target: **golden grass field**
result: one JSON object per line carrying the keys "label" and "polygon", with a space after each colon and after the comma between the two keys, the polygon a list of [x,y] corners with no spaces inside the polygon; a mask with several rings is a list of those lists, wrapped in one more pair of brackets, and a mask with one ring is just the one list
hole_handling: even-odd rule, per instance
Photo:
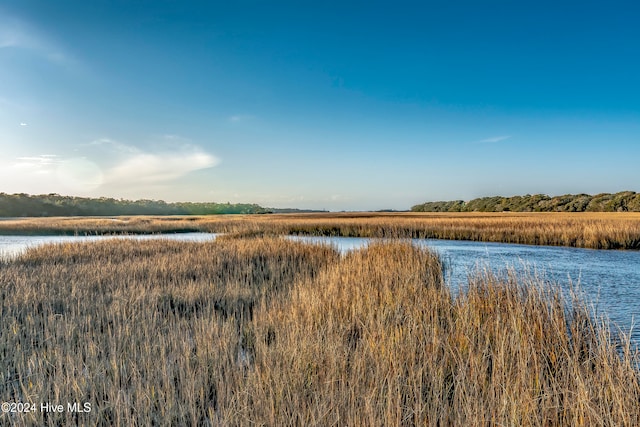
{"label": "golden grass field", "polygon": [[305,214],[248,215],[179,216],[151,217],[140,216],[107,218],[97,217],[32,218],[0,220],[0,234],[15,233],[64,233],[68,234],[123,233],[152,233],[194,231],[233,233],[246,236],[259,235],[300,234],[363,237],[430,238],[581,247],[599,249],[640,249],[640,213],[409,213],[327,213]]}
{"label": "golden grass field", "polygon": [[[171,425],[320,425],[433,425],[583,425],[640,426],[640,358],[625,335],[612,335],[608,325],[595,319],[579,300],[566,300],[555,287],[515,273],[501,279],[479,272],[471,278],[467,293],[455,294],[443,284],[441,261],[430,252],[401,241],[379,243],[343,256],[331,247],[294,242],[278,237],[242,237],[228,235],[207,243],[113,240],[96,243],[59,244],[34,248],[15,259],[0,262],[0,402],[89,402],[91,413],[56,413],[0,414],[0,424],[132,426]],[[283,216],[278,226],[270,219],[251,219],[251,227],[233,229],[236,218],[194,219],[194,225],[217,231],[255,233],[268,222],[271,227],[314,227],[312,219]],[[362,219],[362,230],[381,230],[398,220],[386,215]],[[475,226],[493,221],[516,225],[531,220],[529,216],[497,217],[472,216]],[[426,221],[422,216],[405,215],[401,219],[403,230]],[[360,219],[345,217],[327,222],[357,229]],[[150,228],[171,223],[149,218]],[[95,220],[76,220],[74,226],[83,227]],[[64,228],[74,221],[60,220]]]}

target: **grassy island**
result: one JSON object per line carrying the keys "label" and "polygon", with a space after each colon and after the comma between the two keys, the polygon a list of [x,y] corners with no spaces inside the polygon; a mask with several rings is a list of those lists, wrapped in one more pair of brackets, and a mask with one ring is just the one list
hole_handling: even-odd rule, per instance
{"label": "grassy island", "polygon": [[490,213],[473,212],[467,213],[363,212],[346,212],[342,213],[307,213],[264,215],[157,216],[73,217],[29,218],[11,218],[0,221],[0,234],[118,234],[169,233],[195,231],[226,233],[243,236],[296,234],[301,235],[361,237],[426,238],[563,246],[599,249],[640,249],[640,212],[596,212],[570,213],[566,212]]}

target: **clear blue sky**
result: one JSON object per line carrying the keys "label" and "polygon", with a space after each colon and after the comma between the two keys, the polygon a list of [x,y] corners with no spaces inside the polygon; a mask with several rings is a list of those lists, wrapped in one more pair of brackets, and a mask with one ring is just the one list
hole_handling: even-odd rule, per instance
{"label": "clear blue sky", "polygon": [[465,199],[491,195],[589,193],[640,190],[640,4],[635,1],[396,1],[328,2],[128,0],[0,0],[0,191],[190,201],[251,202],[274,207],[324,208],[329,210],[404,209],[423,201]]}

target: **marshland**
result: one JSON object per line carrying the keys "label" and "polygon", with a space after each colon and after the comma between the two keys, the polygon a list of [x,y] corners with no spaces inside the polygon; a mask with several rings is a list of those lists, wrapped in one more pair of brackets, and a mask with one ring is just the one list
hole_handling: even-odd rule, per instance
{"label": "marshland", "polygon": [[0,426],[640,426],[640,238],[640,167],[639,2],[579,2],[476,2],[311,2],[0,0]]}
{"label": "marshland", "polygon": [[[19,425],[494,425],[637,425],[640,421],[640,358],[630,335],[596,314],[579,293],[568,292],[538,276],[513,269],[502,274],[479,270],[469,275],[464,291],[446,286],[444,260],[429,248],[412,245],[404,237],[449,237],[543,243],[595,247],[633,247],[640,233],[636,214],[485,214],[481,215],[387,214],[309,214],[262,216],[74,218],[4,220],[0,224],[5,233],[107,234],[200,231],[226,233],[213,241],[199,242],[115,239],[38,246],[0,262],[0,397],[3,402],[91,403],[89,413],[2,413],[2,422]],[[281,234],[400,237],[381,240],[342,255],[335,246],[291,241]]]}
{"label": "marshland", "polygon": [[137,234],[195,232],[229,233],[239,235],[280,235],[284,234],[359,237],[426,238],[562,246],[598,249],[640,249],[640,212],[584,212],[574,213],[530,212],[524,213],[506,212],[500,213],[472,212],[466,213],[370,212],[346,213],[323,213],[255,215],[163,216],[69,217],[37,218],[10,218],[0,221],[0,234],[62,234],[71,235],[104,234]]}

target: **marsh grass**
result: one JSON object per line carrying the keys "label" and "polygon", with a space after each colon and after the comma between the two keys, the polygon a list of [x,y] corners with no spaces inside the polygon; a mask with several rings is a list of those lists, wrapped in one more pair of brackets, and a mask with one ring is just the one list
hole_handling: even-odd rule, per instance
{"label": "marsh grass", "polygon": [[640,417],[639,359],[626,336],[613,336],[607,324],[596,320],[580,299],[567,301],[556,287],[540,282],[537,278],[512,274],[500,278],[479,272],[470,278],[467,292],[454,294],[442,282],[442,264],[435,254],[402,241],[374,244],[341,257],[334,248],[266,237],[237,238],[230,236],[210,242],[130,241],[51,245],[32,249],[15,260],[0,262],[0,400],[27,402],[92,402],[89,414],[4,414],[0,421],[18,425],[585,425],[639,425]]}
{"label": "marsh grass", "polygon": [[[339,256],[332,250],[325,247],[295,245],[279,239],[197,244],[162,241],[110,241],[92,244],[63,244],[34,248],[14,261],[2,263],[0,296],[2,327],[0,347],[0,388],[3,401],[36,402],[92,402],[94,410],[80,424],[119,425],[198,425],[215,420],[214,412],[233,398],[243,374],[239,360],[250,345],[244,337],[257,303],[269,301],[271,297],[286,298],[289,286],[300,276],[314,277],[324,265]],[[11,419],[31,425],[74,423],[70,414],[44,416],[38,413]]]}
{"label": "marsh grass", "polygon": [[600,249],[640,249],[640,213],[506,213],[488,214],[484,213],[438,214],[407,214],[336,214],[324,217],[320,214],[314,217],[300,215],[287,218],[273,218],[274,225],[285,229],[288,234],[360,237],[423,238],[500,242],[538,245],[567,246]]}
{"label": "marsh grass", "polygon": [[95,217],[37,218],[0,220],[0,234],[116,234],[165,233],[195,231],[225,233],[240,237],[255,237],[288,234],[326,236],[410,238],[428,238],[578,247],[600,249],[640,249],[640,213],[450,213],[446,214],[424,213],[327,213],[319,214],[235,215],[150,217],[142,216],[105,218]]}
{"label": "marsh grass", "polygon": [[385,244],[352,253],[311,283],[298,283],[289,302],[277,301],[253,320],[258,336],[272,330],[279,331],[271,341],[257,340],[255,368],[247,379],[255,395],[235,409],[247,420],[277,425],[634,425],[640,421],[640,393],[636,355],[625,336],[614,344],[607,323],[596,323],[580,299],[571,300],[571,311],[558,290],[531,277],[520,277],[513,273],[501,279],[481,272],[470,279],[468,291],[454,296],[442,283],[439,260],[428,252],[408,245]]}

